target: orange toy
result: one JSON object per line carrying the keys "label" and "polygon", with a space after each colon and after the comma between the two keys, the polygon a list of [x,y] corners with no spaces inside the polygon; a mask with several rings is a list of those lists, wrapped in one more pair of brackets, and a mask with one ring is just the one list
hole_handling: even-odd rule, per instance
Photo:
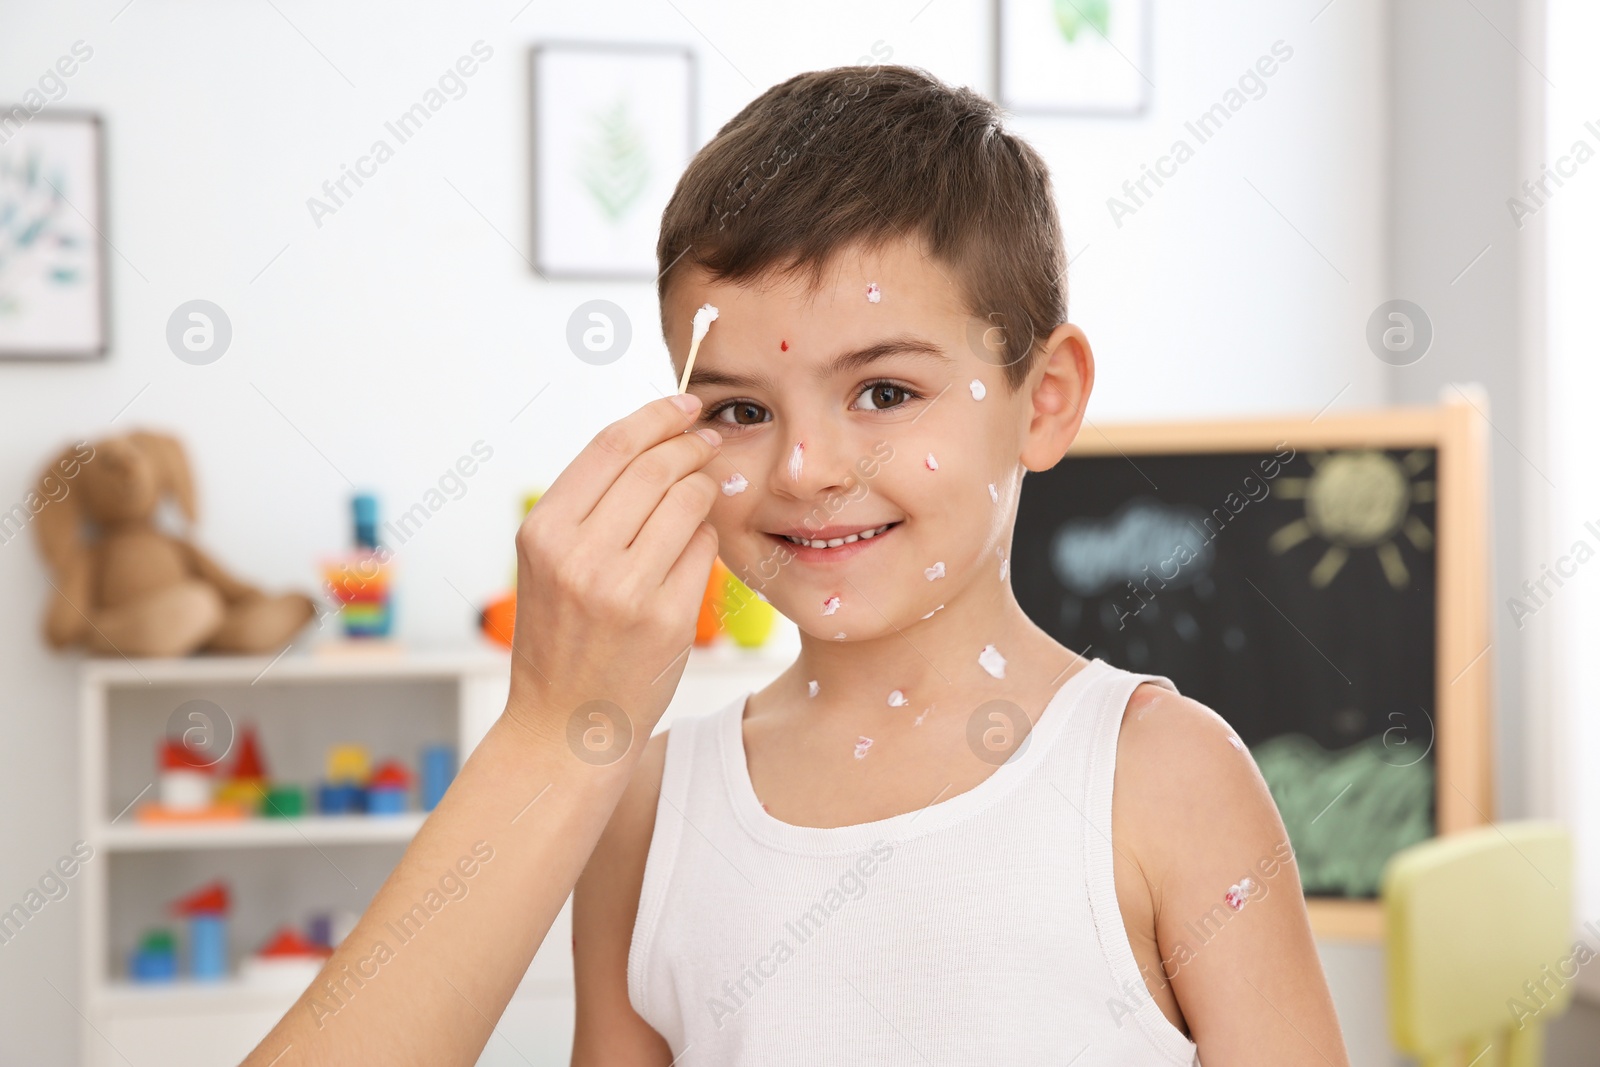
{"label": "orange toy", "polygon": [[486,637],[507,648],[511,648],[516,612],[516,603],[515,592],[504,595],[491,602],[479,613],[479,627]]}
{"label": "orange toy", "polygon": [[720,631],[719,618],[719,609],[724,596],[725,583],[731,572],[717,556],[713,562],[697,620],[694,644],[703,647],[712,644]]}

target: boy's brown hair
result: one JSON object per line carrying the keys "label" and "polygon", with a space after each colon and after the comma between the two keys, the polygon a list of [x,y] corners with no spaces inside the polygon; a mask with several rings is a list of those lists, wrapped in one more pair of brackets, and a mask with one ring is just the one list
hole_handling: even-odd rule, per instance
{"label": "boy's brown hair", "polygon": [[933,258],[950,268],[974,321],[968,338],[975,355],[1003,366],[1012,393],[1025,382],[1040,342],[1066,317],[1065,252],[1047,166],[1032,146],[1001,129],[1001,109],[972,89],[949,87],[922,70],[901,65],[843,66],[798,75],[767,90],[726,123],[689,163],[663,213],[658,245],[658,294],[664,314],[672,276],[689,265],[731,282],[806,271],[814,288],[834,254],[853,244],[874,249],[897,238],[923,238]]}

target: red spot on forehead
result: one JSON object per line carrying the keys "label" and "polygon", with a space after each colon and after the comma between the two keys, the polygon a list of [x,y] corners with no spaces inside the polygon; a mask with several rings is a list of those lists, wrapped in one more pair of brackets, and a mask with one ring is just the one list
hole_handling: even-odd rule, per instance
{"label": "red spot on forehead", "polygon": [[782,340],[780,344],[780,348],[783,352],[788,350],[788,345],[786,340]]}

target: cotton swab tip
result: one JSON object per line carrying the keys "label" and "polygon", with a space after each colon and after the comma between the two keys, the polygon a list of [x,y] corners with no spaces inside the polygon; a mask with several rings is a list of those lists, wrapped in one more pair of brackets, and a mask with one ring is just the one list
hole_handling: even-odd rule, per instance
{"label": "cotton swab tip", "polygon": [[719,313],[718,308],[706,302],[695,313],[693,319],[692,343],[702,340],[708,332],[710,323],[718,317]]}
{"label": "cotton swab tip", "polygon": [[708,302],[696,311],[693,318],[691,344],[679,386],[679,394],[685,394],[699,346],[707,333],[711,322],[718,317],[718,309]]}

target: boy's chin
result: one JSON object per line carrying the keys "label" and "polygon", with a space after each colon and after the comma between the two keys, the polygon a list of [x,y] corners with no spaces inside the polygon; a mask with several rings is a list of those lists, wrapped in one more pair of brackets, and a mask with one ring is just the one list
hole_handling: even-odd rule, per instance
{"label": "boy's chin", "polygon": [[780,606],[779,611],[794,622],[808,639],[838,643],[845,643],[870,640],[903,633],[925,619],[933,616],[935,609],[930,609],[929,614],[920,615],[909,607],[896,612],[887,605],[882,605],[883,615],[869,607],[863,612],[848,614],[841,610],[837,615],[821,617],[798,618]]}

